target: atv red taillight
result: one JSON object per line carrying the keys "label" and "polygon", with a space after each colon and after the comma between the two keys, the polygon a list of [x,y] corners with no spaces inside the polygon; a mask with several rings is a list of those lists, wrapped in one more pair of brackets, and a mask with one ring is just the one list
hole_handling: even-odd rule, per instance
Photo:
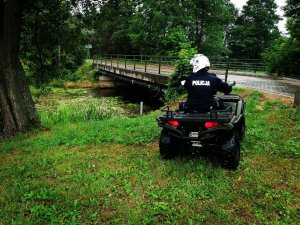
{"label": "atv red taillight", "polygon": [[175,127],[178,127],[179,126],[179,122],[176,120],[169,120],[168,123],[169,124]]}
{"label": "atv red taillight", "polygon": [[204,125],[206,128],[212,128],[217,126],[220,124],[217,122],[205,122]]}

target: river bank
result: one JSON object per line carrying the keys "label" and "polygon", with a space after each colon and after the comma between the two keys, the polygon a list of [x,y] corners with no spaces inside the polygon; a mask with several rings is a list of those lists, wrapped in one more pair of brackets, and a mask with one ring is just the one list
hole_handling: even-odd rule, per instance
{"label": "river bank", "polygon": [[43,124],[52,124],[60,122],[74,122],[94,120],[98,121],[109,118],[126,116],[130,117],[139,114],[139,105],[131,103],[124,103],[121,98],[117,96],[111,97],[106,97],[99,95],[95,95],[91,93],[91,89],[85,88],[70,89],[60,88],[51,88],[48,94],[42,95],[33,95],[37,110],[40,115]]}

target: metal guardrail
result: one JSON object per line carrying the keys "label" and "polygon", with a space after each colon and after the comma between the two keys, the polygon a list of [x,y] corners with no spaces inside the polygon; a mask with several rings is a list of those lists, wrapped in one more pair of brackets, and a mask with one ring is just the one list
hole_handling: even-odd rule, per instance
{"label": "metal guardrail", "polygon": [[232,71],[245,72],[250,72],[254,73],[259,72],[263,72],[266,70],[264,64],[260,61],[262,60],[254,59],[228,59],[225,57],[223,58],[211,58],[210,60],[212,65],[212,69],[217,69],[215,70],[221,69],[223,70],[227,68],[228,66],[228,70]]}
{"label": "metal guardrail", "polygon": [[[129,55],[109,54],[105,54],[97,57],[93,59],[94,64],[96,62],[104,65],[108,65],[122,68],[135,70],[165,75],[169,75],[174,71],[176,63],[178,59],[177,57],[160,56],[148,55]],[[249,73],[265,72],[264,64],[259,60],[255,59],[229,59],[224,57],[222,58],[210,58],[211,66],[211,70],[225,70]]]}
{"label": "metal guardrail", "polygon": [[116,55],[113,54],[109,55],[102,55],[93,60],[94,63],[97,62],[103,65],[107,65],[112,66],[128,69],[136,70],[140,71],[165,75],[167,75],[173,72],[175,67],[175,63],[177,59],[178,58],[172,57],[157,56],[147,55]]}

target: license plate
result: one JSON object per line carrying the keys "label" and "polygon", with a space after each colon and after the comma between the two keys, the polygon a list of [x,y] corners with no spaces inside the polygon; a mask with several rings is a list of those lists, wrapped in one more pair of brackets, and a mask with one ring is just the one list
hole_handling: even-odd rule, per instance
{"label": "license plate", "polygon": [[197,138],[198,136],[198,132],[190,132],[189,135],[189,137],[192,137]]}
{"label": "license plate", "polygon": [[203,147],[200,141],[192,141],[192,146],[195,147],[201,147],[199,148]]}

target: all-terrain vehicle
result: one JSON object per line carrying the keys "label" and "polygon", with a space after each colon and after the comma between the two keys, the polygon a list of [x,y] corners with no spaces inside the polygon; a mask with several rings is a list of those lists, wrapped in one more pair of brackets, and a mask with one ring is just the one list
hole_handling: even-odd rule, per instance
{"label": "all-terrain vehicle", "polygon": [[184,109],[184,102],[179,103],[179,108],[175,110],[171,110],[168,106],[161,111],[165,112],[157,118],[158,124],[162,128],[159,144],[160,153],[163,158],[168,159],[175,157],[182,151],[198,151],[204,149],[211,151],[217,154],[220,163],[222,167],[230,169],[235,169],[238,167],[240,160],[240,142],[243,138],[245,133],[245,102],[243,98],[237,95],[225,95],[221,96],[218,96],[224,103],[226,110],[215,110],[211,109],[208,113],[187,113]]}

